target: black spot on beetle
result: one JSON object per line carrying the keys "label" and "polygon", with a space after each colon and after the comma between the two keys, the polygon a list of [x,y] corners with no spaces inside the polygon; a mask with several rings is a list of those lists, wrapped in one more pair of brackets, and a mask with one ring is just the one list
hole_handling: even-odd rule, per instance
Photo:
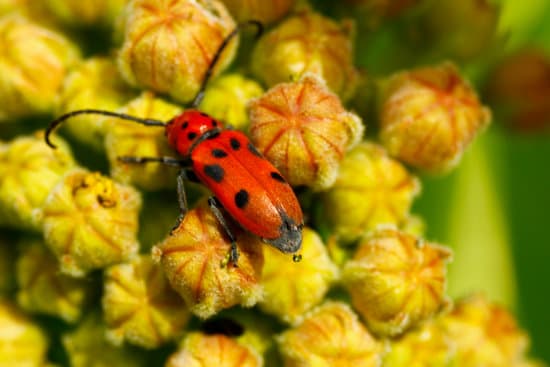
{"label": "black spot on beetle", "polygon": [[204,117],[211,117],[209,115],[203,112],[201,112],[200,115]]}
{"label": "black spot on beetle", "polygon": [[262,155],[256,148],[253,144],[249,142],[247,146],[248,150],[253,154],[258,157],[262,158]]}
{"label": "black spot on beetle", "polygon": [[211,120],[211,125],[214,127],[216,127],[218,124],[216,120],[214,119]]}
{"label": "black spot on beetle", "polygon": [[189,132],[187,136],[189,140],[192,140],[198,135],[194,132]]}
{"label": "black spot on beetle", "polygon": [[245,207],[247,204],[249,200],[249,195],[247,191],[243,189],[242,189],[234,196],[236,206],[241,209]]}
{"label": "black spot on beetle", "polygon": [[213,149],[211,152],[214,157],[217,158],[223,158],[227,156],[228,155],[224,150],[220,149]]}
{"label": "black spot on beetle", "polygon": [[186,121],[181,125],[181,129],[183,130],[187,128],[189,124],[189,123],[190,122]]}
{"label": "black spot on beetle", "polygon": [[239,141],[235,138],[231,138],[230,141],[231,148],[234,150],[238,150],[239,149],[241,145]]}
{"label": "black spot on beetle", "polygon": [[277,181],[284,183],[286,182],[284,178],[277,172],[273,171],[275,172],[271,172],[271,177]]}
{"label": "black spot on beetle", "polygon": [[217,164],[214,164],[210,165],[205,165],[204,168],[204,172],[207,176],[211,178],[216,182],[220,182],[224,179],[225,172],[221,166]]}

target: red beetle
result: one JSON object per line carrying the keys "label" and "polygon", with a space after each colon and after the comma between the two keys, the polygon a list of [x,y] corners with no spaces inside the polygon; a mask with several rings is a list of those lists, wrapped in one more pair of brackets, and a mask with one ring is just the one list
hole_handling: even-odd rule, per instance
{"label": "red beetle", "polygon": [[[200,181],[215,194],[208,200],[210,207],[232,242],[229,261],[236,265],[238,256],[235,238],[225,220],[222,209],[229,214],[241,227],[258,236],[284,253],[295,253],[300,249],[302,240],[303,216],[299,203],[292,189],[276,168],[258,152],[245,134],[224,128],[219,121],[194,108],[186,111],[166,123],[152,119],[144,119],[124,114],[90,109],[74,111],[61,116],[50,124],[45,135],[46,143],[55,149],[49,138],[52,131],[62,122],[71,117],[81,114],[98,114],[116,117],[146,125],[163,127],[169,143],[181,157],[118,157],[122,162],[133,163],[159,162],[181,168],[177,181],[180,215],[174,228],[178,227],[188,210],[184,188],[184,180]],[[223,49],[236,33],[236,28],[224,41],[213,59],[200,90],[192,105],[197,106],[202,98],[204,88],[210,76],[211,71]],[[295,255],[294,260],[299,260],[299,255]]]}

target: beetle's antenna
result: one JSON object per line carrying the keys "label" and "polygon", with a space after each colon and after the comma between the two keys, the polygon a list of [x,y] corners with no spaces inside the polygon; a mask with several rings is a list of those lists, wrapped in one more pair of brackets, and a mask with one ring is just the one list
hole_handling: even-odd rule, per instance
{"label": "beetle's antenna", "polygon": [[256,34],[256,38],[260,36],[263,32],[264,27],[262,23],[258,21],[254,20],[249,21],[245,22],[238,25],[230,32],[222,42],[220,46],[217,50],[205,74],[200,87],[199,91],[195,97],[191,105],[192,108],[197,108],[203,99],[205,90],[208,83],[212,75],[213,70],[222,54],[230,42],[238,33],[243,26],[254,25],[257,29]]}
{"label": "beetle's antenna", "polygon": [[136,122],[144,125],[151,126],[165,126],[165,123],[163,121],[152,119],[146,119],[140,118],[125,114],[93,109],[86,109],[82,110],[78,110],[67,113],[63,115],[52,121],[46,130],[45,135],[45,141],[50,147],[55,149],[56,147],[50,140],[50,136],[54,129],[64,121],[75,116],[83,114],[96,114],[113,117]]}

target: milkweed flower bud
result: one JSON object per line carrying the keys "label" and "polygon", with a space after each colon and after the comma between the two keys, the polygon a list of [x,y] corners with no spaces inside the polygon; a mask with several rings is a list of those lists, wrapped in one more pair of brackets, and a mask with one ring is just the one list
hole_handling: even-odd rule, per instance
{"label": "milkweed flower bud", "polygon": [[20,117],[49,113],[53,111],[57,97],[67,72],[79,60],[79,51],[70,41],[60,34],[31,22],[20,15],[8,15],[0,18],[0,57],[3,61],[0,65],[0,99],[2,103],[0,107],[0,121],[10,121]]}
{"label": "milkweed flower bud", "polygon": [[182,330],[189,318],[189,311],[180,297],[169,285],[160,267],[152,262],[150,256],[140,255],[129,262],[111,266],[105,273],[105,284],[102,302],[105,321],[109,330],[107,335],[108,339],[118,345],[125,341],[146,348],[155,348],[176,337]]}
{"label": "milkweed flower bud", "polygon": [[237,244],[239,252],[238,267],[227,263],[228,256],[230,249],[230,244],[221,226],[205,202],[188,212],[181,224],[171,235],[153,249],[153,257],[160,263],[172,286],[183,298],[194,314],[204,319],[223,309],[239,304],[250,308],[262,298],[262,289],[259,283],[263,261],[262,250],[264,246],[258,238],[240,230],[234,232],[237,238]]}
{"label": "milkweed flower bud", "polygon": [[364,127],[358,116],[345,110],[337,96],[330,92],[320,79],[312,75],[307,75],[298,82],[279,84],[251,103],[249,112],[251,121],[250,132],[253,143],[281,172],[291,185],[305,185],[317,190],[325,189],[331,186],[336,179],[339,164],[346,151],[358,143],[362,136]]}
{"label": "milkweed flower bud", "polygon": [[524,359],[529,341],[526,333],[520,330],[513,316],[501,307],[491,303],[483,296],[478,294],[459,301],[452,312],[438,320],[451,340],[455,343],[457,348],[456,365],[463,367],[485,366],[489,367],[506,366],[515,366]]}
{"label": "milkweed flower bud", "polygon": [[[188,102],[196,96],[206,72],[223,40],[235,27],[235,23],[222,3],[216,0],[203,1],[185,0],[166,1],[162,0],[130,0],[125,11],[124,41],[118,57],[118,64],[123,76],[130,84],[150,89],[156,92],[167,93],[179,102]],[[214,68],[214,76],[224,69],[232,60],[238,43],[233,39]]]}
{"label": "milkweed flower bud", "polygon": [[17,261],[17,279],[19,287],[17,294],[17,303],[26,311],[46,314],[58,317],[70,323],[77,321],[80,317],[84,306],[90,298],[92,291],[92,283],[87,280],[73,278],[59,273],[59,265],[57,260],[48,250],[41,241],[29,240],[20,244],[22,251]]}
{"label": "milkweed flower bud", "polygon": [[71,153],[67,145],[60,139],[55,139],[58,149],[54,150],[48,147],[43,140],[44,132],[37,132],[30,136],[21,136],[8,143],[0,144],[0,223],[12,227],[39,231],[41,227],[41,218],[36,213],[40,211],[45,199],[49,193],[67,171],[75,166]]}
{"label": "milkweed flower bud", "polygon": [[420,192],[420,181],[408,172],[404,166],[397,161],[389,157],[383,148],[373,143],[363,142],[348,153],[342,160],[336,181],[330,189],[322,194],[322,203],[326,209],[322,214],[323,218],[332,228],[336,236],[344,242],[351,242],[382,224],[399,226],[407,220],[413,200]]}
{"label": "milkweed flower bud", "polygon": [[402,337],[391,341],[388,353],[384,357],[382,367],[444,367],[461,366],[453,364],[456,351],[456,347],[449,337],[445,334],[443,329],[433,322],[430,321],[423,324],[418,328],[405,333]]}
{"label": "milkweed flower bud", "polygon": [[46,9],[56,20],[65,25],[74,26],[88,26],[97,25],[110,26],[122,10],[127,0],[89,0],[85,1],[79,0],[34,0],[33,3],[37,3]]}
{"label": "milkweed flower bud", "polygon": [[[111,176],[119,182],[133,184],[147,190],[158,190],[162,188],[175,187],[177,169],[158,163],[135,164],[121,162],[118,157],[125,156],[140,156],[151,157],[174,156],[175,152],[170,147],[165,136],[165,130],[161,127],[144,126],[137,123],[116,118],[107,117],[101,122],[105,127],[105,145],[111,168]],[[155,97],[152,93],[144,92],[141,96],[131,101],[117,112],[119,112],[142,118],[152,118],[163,121],[167,121],[181,112],[181,108]]]}
{"label": "milkweed flower bud", "polygon": [[[83,62],[70,72],[65,80],[60,94],[57,114],[59,115],[76,110],[91,108],[110,111],[114,111],[131,98],[132,93],[127,85],[122,81],[117,68],[113,60],[103,57],[93,57]],[[105,118],[98,117],[98,115],[80,115],[72,118],[65,126],[74,137],[97,148],[103,148],[104,142],[104,124]]]}
{"label": "milkweed flower bud", "polygon": [[350,292],[353,305],[367,323],[371,331],[386,336],[394,336],[400,334],[407,329],[431,317],[449,303],[445,294],[446,264],[451,256],[450,250],[444,247],[425,242],[415,236],[392,229],[381,229],[364,238],[361,242],[352,260],[346,263],[343,270],[343,283]]}
{"label": "milkweed flower bud", "polygon": [[264,265],[261,284],[264,288],[264,299],[258,304],[263,311],[277,316],[284,321],[293,324],[300,321],[303,315],[323,299],[331,284],[338,276],[338,268],[331,262],[326,248],[318,234],[308,227],[303,229],[302,260],[298,263],[291,263],[288,256],[269,246],[264,246]]}
{"label": "milkweed flower bud", "polygon": [[67,174],[48,196],[43,207],[45,242],[58,258],[62,272],[76,277],[82,276],[91,270],[103,267],[126,260],[137,252],[139,245],[136,239],[138,220],[138,214],[141,204],[141,197],[135,189],[119,184],[97,173],[91,173],[78,169]]}
{"label": "milkweed flower bud", "polygon": [[490,123],[490,110],[482,105],[470,84],[460,76],[458,70],[453,64],[447,62],[437,66],[421,68],[395,74],[382,85],[380,118],[381,124],[380,138],[390,154],[413,166],[427,171],[438,172],[445,171],[453,167],[458,163],[463,152],[474,137]]}
{"label": "milkweed flower bud", "polygon": [[358,80],[358,73],[353,64],[353,36],[354,30],[353,23],[348,19],[339,24],[332,20],[310,10],[306,10],[291,16],[261,38],[254,49],[252,57],[252,70],[257,77],[271,87],[279,83],[297,80],[308,73],[313,74],[323,79],[328,87],[345,101],[352,97],[355,92]]}
{"label": "milkweed flower bud", "polygon": [[501,114],[494,120],[506,122],[512,129],[524,132],[542,132],[550,130],[550,83],[550,54],[540,49],[532,48],[524,48],[501,61],[493,71],[488,83],[487,94],[497,114]]}
{"label": "milkweed flower bud", "polygon": [[235,18],[239,22],[244,22],[252,19],[260,22],[266,25],[274,22],[282,18],[290,11],[296,0],[279,0],[273,1],[251,0],[222,0],[229,11]]}
{"label": "milkweed flower bud", "polygon": [[81,321],[76,329],[62,336],[62,343],[66,351],[71,367],[108,366],[122,366],[133,367],[146,366],[141,355],[134,350],[130,350],[124,347],[116,346],[111,345],[105,338],[106,330],[99,313],[94,312],[89,314]]}
{"label": "milkweed flower bud", "polygon": [[210,84],[206,90],[199,108],[204,112],[221,120],[235,128],[242,130],[248,127],[249,121],[247,111],[247,105],[250,100],[261,96],[264,92],[262,88],[258,83],[239,74],[234,73],[221,76]]}
{"label": "milkweed flower bud", "polygon": [[360,323],[357,317],[346,304],[338,302],[327,302],[309,313],[300,324],[286,331],[277,338],[284,361],[284,367],[310,366],[323,367],[357,366],[372,367],[381,366],[381,357],[384,349],[381,343],[375,340],[365,327]]}
{"label": "milkweed flower bud", "polygon": [[261,356],[252,350],[245,346],[241,345],[231,338],[222,334],[208,335],[197,332],[192,332],[187,335],[176,352],[169,357],[165,367],[211,367],[209,366],[230,367],[236,366],[243,367],[258,367],[263,366],[263,360]]}
{"label": "milkweed flower bud", "polygon": [[46,335],[39,327],[35,325],[22,313],[14,306],[6,300],[0,300],[0,365],[8,367],[33,366],[43,366],[45,362],[48,345],[48,340]]}

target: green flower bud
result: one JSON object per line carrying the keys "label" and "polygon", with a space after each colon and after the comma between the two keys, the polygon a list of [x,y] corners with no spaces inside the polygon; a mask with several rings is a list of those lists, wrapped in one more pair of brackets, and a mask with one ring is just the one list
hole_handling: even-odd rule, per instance
{"label": "green flower bud", "polygon": [[38,3],[49,11],[56,20],[65,25],[77,27],[96,25],[110,26],[122,10],[128,0],[33,0],[33,3]]}
{"label": "green flower bud", "polygon": [[69,69],[78,61],[79,53],[75,45],[58,33],[33,23],[21,16],[15,15],[9,15],[0,18],[0,99],[2,103],[0,107],[0,121],[12,121],[17,118],[39,114],[45,114],[53,112],[58,94]]}
{"label": "green flower bud", "polygon": [[[123,76],[130,84],[162,93],[167,93],[176,100],[184,103],[193,99],[199,90],[207,70],[223,40],[235,27],[235,23],[221,2],[216,0],[203,1],[183,0],[168,1],[160,0],[131,0],[126,8],[125,15],[124,40],[118,58],[119,67]],[[213,73],[214,77],[229,64],[233,58],[237,44],[236,38],[230,44],[216,64]]]}
{"label": "green flower bud", "polygon": [[238,22],[244,22],[250,20],[255,20],[260,22],[265,25],[272,23],[280,19],[286,15],[297,0],[279,0],[273,1],[251,0],[221,0]]}

